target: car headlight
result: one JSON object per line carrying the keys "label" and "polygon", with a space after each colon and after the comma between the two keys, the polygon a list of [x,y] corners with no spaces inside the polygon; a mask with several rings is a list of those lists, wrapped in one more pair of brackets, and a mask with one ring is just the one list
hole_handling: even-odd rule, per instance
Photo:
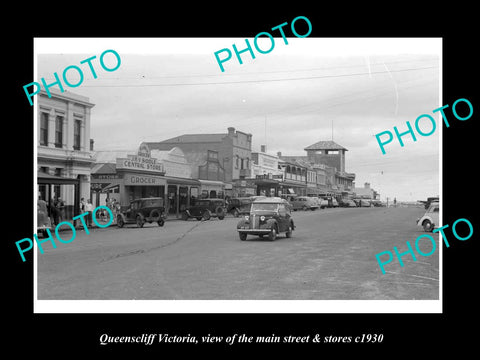
{"label": "car headlight", "polygon": [[245,220],[248,221],[249,221],[249,215],[245,215]]}
{"label": "car headlight", "polygon": [[263,221],[261,222],[265,221],[265,216],[261,215],[263,216],[260,216],[260,221]]}

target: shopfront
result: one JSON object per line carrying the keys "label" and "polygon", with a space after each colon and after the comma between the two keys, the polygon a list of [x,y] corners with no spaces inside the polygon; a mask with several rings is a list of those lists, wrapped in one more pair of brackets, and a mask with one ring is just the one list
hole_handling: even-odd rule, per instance
{"label": "shopfront", "polygon": [[[201,184],[199,181],[191,178],[191,168],[181,150],[176,148],[164,152],[160,151],[150,151],[146,145],[142,144],[137,154],[116,158],[115,163],[97,164],[92,171],[92,191],[98,192],[99,205],[104,205],[106,198],[112,197],[117,199],[121,205],[128,205],[132,200],[140,198],[159,197],[164,199],[167,214],[179,218],[184,210],[195,203],[195,199],[199,197]],[[219,184],[207,184],[212,187]]]}
{"label": "shopfront", "polygon": [[200,192],[199,197],[202,198],[224,198],[225,194],[225,185],[226,185],[223,181],[203,180],[198,180],[200,184]]}
{"label": "shopfront", "polygon": [[170,177],[166,176],[167,186],[167,191],[166,195],[168,207],[168,214],[180,218],[182,212],[190,206],[195,204],[196,199],[199,197],[199,193],[200,183],[198,180],[190,179],[186,179]]}
{"label": "shopfront", "polygon": [[256,195],[266,196],[271,197],[281,196],[282,192],[280,182],[283,178],[282,175],[262,174],[264,175],[257,175],[254,181],[256,188]]}

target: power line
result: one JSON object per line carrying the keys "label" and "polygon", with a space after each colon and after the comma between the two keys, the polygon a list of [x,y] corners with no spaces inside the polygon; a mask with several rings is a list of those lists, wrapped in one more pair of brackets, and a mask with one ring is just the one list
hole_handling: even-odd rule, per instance
{"label": "power line", "polygon": [[[245,83],[257,83],[272,82],[291,81],[308,80],[319,79],[334,78],[358,76],[389,73],[386,71],[373,71],[369,72],[353,73],[348,74],[328,75],[315,76],[291,78],[269,79],[247,80],[216,82],[185,83],[157,84],[147,84],[137,85],[133,84],[115,85],[84,85],[81,87],[98,87],[96,88],[105,87],[115,88],[130,87],[157,87],[180,86],[216,85],[240,84]],[[390,73],[394,72],[397,73],[401,72],[414,71],[438,68],[438,66],[429,66],[427,67],[411,68],[395,70],[390,70]]]}

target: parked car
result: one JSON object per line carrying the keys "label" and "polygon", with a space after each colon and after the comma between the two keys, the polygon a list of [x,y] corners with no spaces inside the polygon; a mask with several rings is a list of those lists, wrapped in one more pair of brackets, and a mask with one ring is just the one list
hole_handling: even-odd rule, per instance
{"label": "parked car", "polygon": [[323,209],[329,207],[329,203],[327,199],[319,197],[318,200],[319,205],[320,209]]}
{"label": "parked car", "polygon": [[192,217],[198,220],[208,220],[213,217],[217,217],[219,220],[223,220],[226,214],[225,201],[224,199],[212,198],[206,198],[204,199],[196,199],[195,205],[191,206],[185,210],[182,214],[182,219],[187,220]]}
{"label": "parked car", "polygon": [[429,208],[432,202],[439,202],[439,197],[428,197],[426,202],[424,206],[426,210]]}
{"label": "parked car", "polygon": [[291,203],[292,206],[294,211],[299,210],[297,209],[308,210],[315,210],[319,208],[319,206],[318,202],[313,199],[312,197],[304,196],[297,196],[299,197],[292,198]]}
{"label": "parked car", "polygon": [[233,198],[229,200],[229,203],[227,207],[227,213],[231,213],[233,216],[238,217],[241,215],[248,214],[250,211],[251,204],[255,199],[259,198],[263,198],[266,196],[253,196],[249,197],[245,197]]}
{"label": "parked car", "polygon": [[339,204],[340,207],[356,207],[356,205],[354,201],[350,199],[343,199]]}
{"label": "parked car", "polygon": [[364,199],[356,198],[358,199],[353,199],[356,204],[357,207],[370,207],[371,205],[370,201]]}
{"label": "parked car", "polygon": [[129,205],[120,209],[120,211],[117,215],[117,226],[121,228],[126,224],[136,223],[138,227],[143,227],[146,222],[150,223],[157,222],[159,226],[163,226],[166,218],[164,203],[164,199],[160,197],[152,197],[148,198],[141,198],[131,201]]}
{"label": "parked car", "polygon": [[290,238],[295,227],[287,201],[277,197],[268,197],[263,199],[258,199],[253,202],[249,214],[244,216],[237,224],[237,230],[241,241],[246,240],[248,235],[257,235],[261,238],[267,234],[270,241],[275,240],[278,234],[284,232],[287,238]]}
{"label": "parked car", "polygon": [[439,224],[439,202],[432,202],[429,207],[425,213],[422,217],[417,219],[417,226],[419,226],[423,227],[424,231],[428,232],[432,232]]}
{"label": "parked car", "polygon": [[323,197],[327,202],[327,206],[325,206],[331,208],[338,207],[339,207],[339,204],[337,200],[332,196],[327,196]]}
{"label": "parked car", "polygon": [[371,200],[370,203],[371,201],[371,205],[373,205],[375,207],[385,207],[385,204],[379,200]]}

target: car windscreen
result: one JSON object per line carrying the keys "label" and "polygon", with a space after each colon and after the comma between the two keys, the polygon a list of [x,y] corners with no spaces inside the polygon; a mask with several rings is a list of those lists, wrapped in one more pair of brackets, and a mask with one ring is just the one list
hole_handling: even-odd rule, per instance
{"label": "car windscreen", "polygon": [[251,209],[251,211],[276,211],[278,206],[278,204],[276,203],[253,203]]}

